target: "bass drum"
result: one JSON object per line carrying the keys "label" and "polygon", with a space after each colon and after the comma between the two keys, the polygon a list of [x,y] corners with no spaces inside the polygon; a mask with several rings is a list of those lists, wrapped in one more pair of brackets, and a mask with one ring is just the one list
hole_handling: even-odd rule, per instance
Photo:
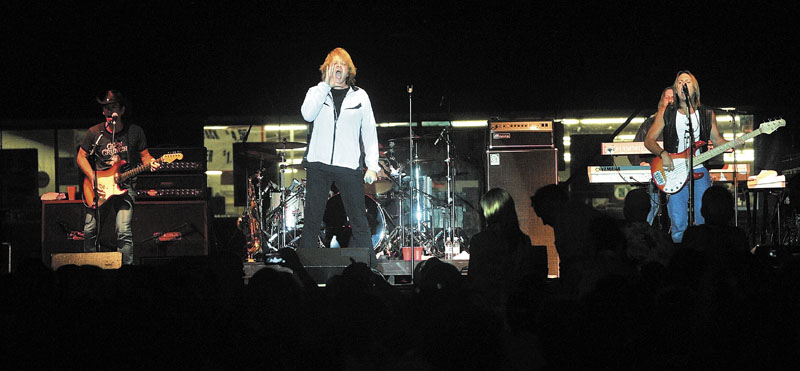
{"label": "bass drum", "polygon": [[[331,248],[348,247],[350,241],[352,237],[352,232],[340,194],[336,194],[327,201],[323,219],[323,234],[322,239],[325,246]],[[372,246],[374,251],[379,251],[386,234],[385,229],[386,229],[385,220],[382,208],[372,197],[365,195],[365,202],[367,219],[371,235]]]}

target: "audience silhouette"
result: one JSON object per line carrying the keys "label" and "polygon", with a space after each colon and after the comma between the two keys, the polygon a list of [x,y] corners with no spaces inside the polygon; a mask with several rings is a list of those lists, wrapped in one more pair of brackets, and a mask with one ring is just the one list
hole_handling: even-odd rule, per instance
{"label": "audience silhouette", "polygon": [[[469,273],[465,278],[452,264],[431,257],[417,265],[413,286],[393,285],[363,263],[354,263],[321,287],[311,279],[292,250],[280,250],[284,265],[261,268],[245,282],[243,264],[237,257],[224,253],[200,257],[183,257],[159,266],[126,266],[114,271],[70,264],[53,271],[36,260],[21,262],[13,273],[0,276],[0,315],[1,357],[7,365],[32,369],[237,369],[241,368],[354,370],[457,369],[499,370],[752,368],[769,369],[788,364],[800,342],[800,260],[790,255],[776,264],[750,253],[740,230],[730,224],[733,196],[723,187],[711,187],[704,195],[702,211],[707,224],[687,229],[682,247],[660,246],[650,230],[630,226],[641,222],[646,200],[635,190],[626,198],[625,221],[613,219],[566,196],[556,185],[537,191],[532,201],[538,215],[555,230],[557,250],[562,255],[562,277],[546,280],[538,253],[519,229],[512,199],[498,189],[485,194],[486,228],[475,236]],[[519,268],[520,251],[531,251],[532,264]]]}

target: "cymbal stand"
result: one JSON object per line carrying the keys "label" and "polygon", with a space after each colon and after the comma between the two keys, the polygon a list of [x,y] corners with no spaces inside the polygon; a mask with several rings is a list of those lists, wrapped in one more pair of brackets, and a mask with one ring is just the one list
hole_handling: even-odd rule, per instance
{"label": "cymbal stand", "polygon": [[[460,252],[460,249],[454,235],[455,219],[456,215],[455,210],[455,169],[452,162],[453,158],[451,153],[452,143],[450,137],[450,131],[446,129],[444,138],[446,143],[446,152],[447,156],[445,160],[447,172],[446,178],[447,182],[447,208],[449,212],[446,229],[445,242],[445,257],[450,258]],[[454,251],[458,248],[458,252]]]}
{"label": "cymbal stand", "polygon": [[[394,152],[395,143],[390,141],[389,157],[390,161],[389,165],[390,169],[389,175],[391,180],[398,186],[398,224],[395,231],[391,232],[394,236],[399,229],[401,247],[405,245],[405,229],[403,219],[403,204],[405,199],[405,195],[403,189],[403,180],[404,174],[401,167],[397,166],[401,169],[395,170],[391,161],[395,161]],[[397,180],[395,180],[395,175],[397,176]],[[394,174],[396,170],[396,174]]]}
{"label": "cymbal stand", "polygon": [[279,204],[281,208],[281,225],[279,245],[279,250],[286,247],[286,238],[287,228],[286,221],[287,205],[285,179],[285,173],[287,168],[285,162],[286,139],[284,138],[281,142],[282,144],[279,169],[280,177],[279,181],[280,199]]}

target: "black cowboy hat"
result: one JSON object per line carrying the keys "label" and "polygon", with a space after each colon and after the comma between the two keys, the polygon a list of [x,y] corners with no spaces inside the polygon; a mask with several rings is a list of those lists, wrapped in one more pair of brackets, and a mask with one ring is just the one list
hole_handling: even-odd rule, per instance
{"label": "black cowboy hat", "polygon": [[102,105],[106,105],[114,103],[118,103],[122,106],[126,106],[126,102],[123,96],[119,91],[115,90],[108,90],[105,94],[103,98],[96,98],[97,102]]}

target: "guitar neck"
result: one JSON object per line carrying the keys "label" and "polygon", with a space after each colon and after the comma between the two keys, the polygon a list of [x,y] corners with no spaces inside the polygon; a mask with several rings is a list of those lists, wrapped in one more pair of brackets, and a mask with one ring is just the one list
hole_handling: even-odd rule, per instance
{"label": "guitar neck", "polygon": [[[714,157],[735,146],[735,141],[730,141],[720,146],[716,146],[711,150],[707,151],[695,157],[694,164],[697,165],[709,160]],[[745,141],[757,136],[762,133],[761,128],[760,128],[749,133],[742,135],[740,138]]]}
{"label": "guitar neck", "polygon": [[[121,183],[130,178],[137,175],[142,172],[149,169],[150,168],[150,164],[143,164],[133,169],[126,171],[119,175],[117,183]],[[157,160],[155,161],[159,161],[161,160]]]}

